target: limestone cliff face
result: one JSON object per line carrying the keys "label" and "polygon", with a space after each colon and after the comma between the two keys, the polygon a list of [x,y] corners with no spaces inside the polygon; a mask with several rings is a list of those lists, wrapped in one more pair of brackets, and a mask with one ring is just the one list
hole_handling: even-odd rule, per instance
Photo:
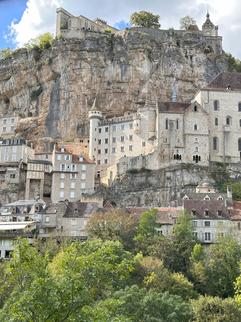
{"label": "limestone cliff face", "polygon": [[191,99],[199,87],[204,85],[222,71],[227,70],[227,62],[221,46],[221,38],[205,37],[199,32],[193,32],[154,30],[134,28],[115,35],[104,33],[87,32],[82,40],[57,40],[53,47],[41,52],[37,50],[28,51],[24,49],[20,50],[8,59],[0,61],[0,117],[14,114],[22,117],[18,127],[19,134],[38,143],[47,142],[57,139],[70,140],[88,135],[88,111],[97,95],[99,108],[108,114],[119,113],[125,110],[135,110],[139,104],[143,104],[146,95],[166,101],[170,101],[173,82],[176,78],[176,83],[178,100],[185,101]]}

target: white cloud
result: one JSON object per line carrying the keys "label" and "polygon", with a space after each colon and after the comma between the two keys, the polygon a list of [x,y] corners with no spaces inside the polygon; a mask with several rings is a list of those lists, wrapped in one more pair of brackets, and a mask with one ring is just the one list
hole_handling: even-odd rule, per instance
{"label": "white cloud", "polygon": [[124,20],[128,21],[131,13],[138,10],[146,10],[151,11],[160,15],[163,28],[178,27],[180,17],[187,15],[194,17],[199,24],[203,23],[207,8],[210,11],[211,17],[214,23],[219,25],[220,33],[223,37],[224,43],[224,49],[241,58],[241,49],[237,41],[240,35],[241,23],[239,15],[241,11],[241,2],[238,0],[180,0],[148,0],[150,1],[142,0],[87,0],[28,0],[26,9],[21,19],[18,23],[12,21],[11,30],[17,46],[22,46],[30,39],[35,37],[42,33],[49,31],[55,33],[56,8],[61,6],[75,15],[81,14],[92,18],[100,17],[106,20],[113,25],[117,22]]}

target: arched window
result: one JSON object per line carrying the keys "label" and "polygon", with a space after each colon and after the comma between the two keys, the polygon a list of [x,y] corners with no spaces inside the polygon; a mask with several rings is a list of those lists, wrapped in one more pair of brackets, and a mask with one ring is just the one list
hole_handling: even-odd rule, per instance
{"label": "arched window", "polygon": [[177,118],[176,123],[176,129],[179,129],[179,120]]}
{"label": "arched window", "polygon": [[215,126],[218,126],[218,118],[216,116],[215,121]]}
{"label": "arched window", "polygon": [[226,119],[226,125],[228,126],[232,125],[231,124],[232,119],[231,116],[227,116]]}
{"label": "arched window", "polygon": [[217,137],[213,137],[213,150],[216,151],[218,150],[218,138]]}
{"label": "arched window", "polygon": [[197,112],[197,105],[194,105],[194,112]]}
{"label": "arched window", "polygon": [[197,127],[198,128],[196,123],[195,125],[194,123],[194,131],[197,131]]}
{"label": "arched window", "polygon": [[241,138],[239,138],[238,141],[238,150],[241,151]]}
{"label": "arched window", "polygon": [[238,105],[238,111],[241,112],[241,102],[239,102]]}
{"label": "arched window", "polygon": [[218,100],[214,100],[213,104],[214,110],[215,111],[219,110],[219,101]]}

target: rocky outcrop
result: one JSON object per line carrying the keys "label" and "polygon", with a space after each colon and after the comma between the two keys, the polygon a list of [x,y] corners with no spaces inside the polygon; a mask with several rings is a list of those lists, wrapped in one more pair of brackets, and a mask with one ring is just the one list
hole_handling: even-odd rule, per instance
{"label": "rocky outcrop", "polygon": [[110,115],[116,114],[126,110],[135,110],[139,104],[143,104],[147,94],[154,99],[158,98],[164,101],[170,100],[173,82],[176,78],[178,100],[187,101],[191,99],[198,88],[204,85],[212,79],[219,73],[227,69],[226,57],[222,50],[220,37],[204,37],[201,32],[197,32],[153,30],[141,28],[134,28],[117,34],[87,32],[82,40],[77,39],[56,41],[52,47],[43,51],[34,49],[30,51],[25,49],[19,50],[8,59],[0,61],[0,117],[14,114],[22,117],[18,127],[18,133],[23,136],[34,141],[44,149],[45,144],[57,139],[71,140],[76,137],[88,136],[88,127],[87,116],[94,99],[97,95],[100,109]]}

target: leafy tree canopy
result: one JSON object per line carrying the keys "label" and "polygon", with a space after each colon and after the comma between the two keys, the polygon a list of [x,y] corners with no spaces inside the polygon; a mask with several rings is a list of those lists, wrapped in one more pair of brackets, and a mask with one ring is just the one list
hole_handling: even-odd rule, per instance
{"label": "leafy tree canopy", "polygon": [[142,27],[159,29],[160,27],[160,22],[159,24],[160,16],[146,11],[139,11],[141,12],[136,12],[131,15],[130,20],[131,24],[136,27]]}

